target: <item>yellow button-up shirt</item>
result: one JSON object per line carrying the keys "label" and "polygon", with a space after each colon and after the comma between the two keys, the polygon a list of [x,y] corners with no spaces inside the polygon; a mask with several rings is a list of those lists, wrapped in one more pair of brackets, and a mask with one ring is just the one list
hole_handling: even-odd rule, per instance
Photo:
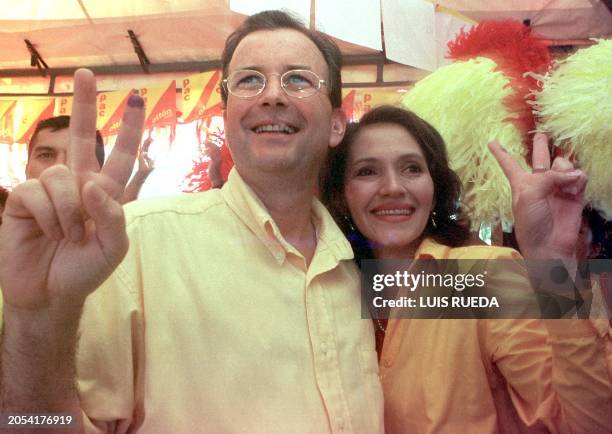
{"label": "yellow button-up shirt", "polygon": [[285,240],[262,203],[234,169],[223,189],[180,197],[137,202],[127,207],[130,248],[126,258],[106,283],[88,298],[82,320],[77,362],[80,398],[89,432],[202,433],[382,433],[382,398],[371,321],[361,319],[359,283],[350,246],[323,206],[314,199],[312,216],[319,237],[316,251],[309,267],[301,254]]}
{"label": "yellow button-up shirt", "polygon": [[[391,318],[388,325],[381,356],[380,369],[385,401],[385,426],[388,433],[422,434],[441,433],[455,434],[463,433],[574,432],[594,434],[608,432],[612,424],[612,393],[609,368],[610,352],[610,329],[601,322],[594,324],[588,320],[491,320],[395,319]],[[450,248],[426,239],[417,251],[417,258],[450,259],[495,259],[511,261],[509,268],[520,267],[520,255],[511,249],[480,246]],[[521,284],[529,291],[529,282],[514,272],[504,276],[488,276],[487,283],[499,291],[512,287],[515,291]]]}

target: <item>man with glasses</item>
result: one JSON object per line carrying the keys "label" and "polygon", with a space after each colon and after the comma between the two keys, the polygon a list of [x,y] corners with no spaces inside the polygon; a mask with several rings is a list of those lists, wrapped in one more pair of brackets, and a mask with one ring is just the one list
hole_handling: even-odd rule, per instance
{"label": "man with glasses", "polygon": [[[296,69],[290,70],[280,75],[280,84],[287,94],[296,98],[305,98],[313,95],[318,92],[321,86],[325,84],[325,80],[321,79],[313,71]],[[246,69],[234,71],[229,77],[223,80],[223,84],[230,93],[240,98],[250,98],[259,95],[264,89],[266,85],[266,76],[259,71]]]}
{"label": "man with glasses", "polygon": [[[336,146],[344,135],[345,119],[341,109],[340,77],[341,57],[338,48],[321,34],[309,30],[282,12],[265,12],[249,18],[226,40],[223,63],[226,136],[236,166],[223,188],[206,193],[140,203],[126,207],[129,251],[122,211],[116,201],[129,173],[142,128],[142,100],[132,97],[115,149],[99,175],[79,146],[90,147],[95,121],[95,87],[90,73],[80,70],[75,76],[75,121],[71,127],[71,146],[77,151],[69,169],[62,165],[26,189],[16,188],[9,203],[0,239],[0,284],[4,290],[5,315],[2,360],[4,412],[36,413],[67,412],[79,420],[69,428],[97,432],[365,432],[382,432],[382,399],[371,322],[361,319],[359,284],[350,246],[322,205],[313,198],[319,171],[329,147]],[[90,218],[82,221],[81,207]]]}

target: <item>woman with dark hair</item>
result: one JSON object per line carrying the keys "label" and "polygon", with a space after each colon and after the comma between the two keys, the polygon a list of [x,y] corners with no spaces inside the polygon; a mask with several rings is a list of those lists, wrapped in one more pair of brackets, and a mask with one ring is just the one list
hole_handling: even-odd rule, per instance
{"label": "woman with dark hair", "polygon": [[[609,375],[606,370],[605,355],[595,336],[560,334],[542,320],[514,319],[482,320],[400,319],[392,316],[389,320],[374,319],[380,362],[380,372],[385,398],[385,426],[388,433],[522,432],[527,428],[540,431],[565,432],[574,429],[580,432],[604,432],[609,426],[599,406],[610,400]],[[506,260],[508,265],[489,273],[486,284],[501,290],[516,289],[530,292],[519,253],[511,249],[485,246],[466,246],[468,231],[460,206],[461,182],[450,168],[443,139],[433,127],[413,113],[399,108],[384,106],[368,112],[358,124],[349,128],[343,142],[331,152],[321,185],[322,199],[351,242],[358,265],[365,259]],[[595,363],[581,364],[587,354],[599,360]]]}
{"label": "woman with dark hair", "polygon": [[[431,179],[435,179],[435,202],[431,211],[431,218],[426,221],[425,232],[439,243],[454,247],[461,245],[469,239],[469,230],[465,224],[464,217],[458,205],[461,192],[461,183],[457,175],[449,166],[445,144],[439,133],[432,126],[412,112],[390,106],[382,106],[367,113],[358,124],[349,124],[343,142],[330,152],[322,183],[322,198],[333,215],[346,217],[345,185],[349,161],[349,151],[357,136],[363,129],[371,129],[384,130],[382,136],[388,133],[387,125],[400,136],[407,135],[418,143],[417,149],[421,154],[422,163],[425,163]],[[350,232],[350,223],[348,218],[341,218],[337,221],[346,234]],[[415,171],[413,165],[410,170]]]}

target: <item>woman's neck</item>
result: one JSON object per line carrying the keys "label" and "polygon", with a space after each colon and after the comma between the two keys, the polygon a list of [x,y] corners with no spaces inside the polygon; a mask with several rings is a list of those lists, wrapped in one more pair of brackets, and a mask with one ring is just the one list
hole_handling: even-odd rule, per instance
{"label": "woman's neck", "polygon": [[422,234],[421,236],[409,244],[401,246],[374,246],[372,250],[373,254],[376,259],[399,259],[403,260],[410,259],[414,259],[424,237]]}

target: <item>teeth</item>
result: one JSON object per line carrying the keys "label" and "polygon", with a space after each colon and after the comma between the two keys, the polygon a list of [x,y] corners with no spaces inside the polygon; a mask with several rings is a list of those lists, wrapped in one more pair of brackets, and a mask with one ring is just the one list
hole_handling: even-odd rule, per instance
{"label": "teeth", "polygon": [[275,124],[273,125],[264,125],[256,127],[254,130],[256,133],[271,132],[279,132],[287,134],[292,134],[296,132],[296,129],[287,125],[283,125]]}
{"label": "teeth", "polygon": [[375,212],[376,215],[409,215],[413,214],[414,210],[415,209],[392,209],[388,210],[380,210]]}

